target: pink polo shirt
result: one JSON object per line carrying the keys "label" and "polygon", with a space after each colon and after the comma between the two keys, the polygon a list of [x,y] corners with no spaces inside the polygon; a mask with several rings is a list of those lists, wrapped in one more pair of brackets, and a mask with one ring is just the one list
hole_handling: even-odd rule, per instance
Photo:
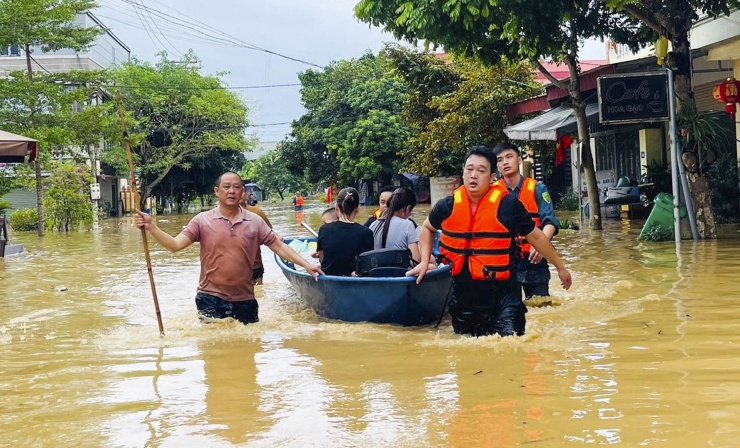
{"label": "pink polo shirt", "polygon": [[242,208],[240,218],[232,223],[221,212],[217,207],[211,210],[197,214],[181,232],[194,242],[200,242],[201,270],[198,291],[213,295],[228,301],[242,301],[255,299],[252,281],[253,268],[258,249],[261,244],[270,245],[278,238],[261,217]]}

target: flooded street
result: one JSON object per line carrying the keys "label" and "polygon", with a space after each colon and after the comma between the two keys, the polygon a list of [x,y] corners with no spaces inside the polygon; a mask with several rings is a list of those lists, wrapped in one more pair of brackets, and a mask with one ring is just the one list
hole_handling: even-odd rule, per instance
{"label": "flooded street", "polygon": [[[205,325],[198,322],[194,301],[199,269],[197,244],[173,255],[149,238],[154,274],[166,336],[159,337],[140,234],[131,218],[104,220],[99,232],[49,233],[41,240],[33,233],[11,232],[12,243],[24,244],[28,253],[0,260],[4,305],[0,311],[0,446],[153,447],[573,447],[587,445],[733,447],[740,435],[740,305],[740,235],[732,228],[728,238],[700,243],[685,241],[678,260],[672,243],[637,243],[642,222],[606,221],[604,232],[562,231],[555,243],[573,274],[573,289],[564,292],[552,281],[551,290],[562,306],[529,309],[526,336],[471,338],[454,335],[448,318],[438,328],[343,323],[321,319],[303,306],[265,248],[265,285],[257,288],[261,322],[247,326],[229,321]],[[282,237],[310,236],[298,223],[291,206],[266,204],[263,208]],[[160,226],[174,236],[192,216],[158,216]],[[308,223],[318,230],[321,204],[309,204],[303,212]],[[415,219],[421,224],[429,205],[415,209]],[[357,218],[362,221],[373,211],[366,207]]]}

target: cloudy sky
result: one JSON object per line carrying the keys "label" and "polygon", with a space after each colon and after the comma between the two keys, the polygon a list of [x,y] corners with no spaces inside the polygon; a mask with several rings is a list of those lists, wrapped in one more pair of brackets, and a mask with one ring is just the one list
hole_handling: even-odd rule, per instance
{"label": "cloudy sky", "polygon": [[[376,53],[385,42],[394,40],[392,36],[358,21],[352,13],[356,0],[99,0],[100,8],[94,12],[131,50],[137,59],[154,61],[158,52],[166,50],[171,60],[179,60],[183,52],[192,48],[203,63],[202,71],[206,74],[229,72],[221,77],[231,87],[258,87],[234,89],[246,99],[251,108],[250,120],[255,126],[248,131],[264,141],[279,141],[290,131],[290,123],[304,112],[300,102],[299,86],[277,87],[259,87],[298,83],[297,74],[310,68],[322,67],[333,61],[358,57],[368,50]],[[581,55],[586,59],[604,59],[604,44],[590,43]]]}

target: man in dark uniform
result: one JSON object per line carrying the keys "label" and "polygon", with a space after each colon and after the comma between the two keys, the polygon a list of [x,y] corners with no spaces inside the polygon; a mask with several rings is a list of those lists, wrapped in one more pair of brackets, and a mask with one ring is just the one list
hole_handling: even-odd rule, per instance
{"label": "man in dark uniform", "polygon": [[[545,235],[535,225],[524,206],[504,188],[494,187],[493,156],[489,148],[476,145],[466,154],[463,169],[463,186],[454,191],[454,195],[439,200],[423,225],[419,241],[422,259],[430,258],[436,230],[441,228],[440,251],[445,262],[452,264],[454,295],[449,306],[454,332],[478,336],[497,334],[504,336],[525,334],[526,308],[521,297],[521,287],[512,272],[516,260],[514,238],[521,235],[555,266],[564,289],[568,289],[572,282],[571,275]],[[406,273],[418,276],[417,283],[421,282],[427,270],[426,264],[421,264]]]}
{"label": "man in dark uniform", "polygon": [[[545,184],[534,179],[522,176],[520,172],[521,156],[519,148],[511,143],[501,143],[492,150],[496,158],[497,168],[502,177],[497,182],[499,186],[506,188],[511,195],[519,199],[527,210],[538,228],[542,230],[549,241],[558,233],[560,223],[555,216],[550,196]],[[520,251],[517,267],[517,280],[522,284],[525,299],[529,299],[535,296],[549,296],[549,281],[551,277],[547,262],[537,250],[520,237],[517,241]]]}

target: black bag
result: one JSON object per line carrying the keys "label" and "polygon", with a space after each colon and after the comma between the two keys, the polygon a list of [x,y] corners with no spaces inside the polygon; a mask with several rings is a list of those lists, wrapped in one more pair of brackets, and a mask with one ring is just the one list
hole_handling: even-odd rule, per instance
{"label": "black bag", "polygon": [[[371,271],[383,268],[397,268],[406,271],[416,264],[412,258],[411,250],[407,249],[390,249],[386,248],[364,252],[355,257],[355,271],[358,276],[372,276]],[[389,270],[383,269],[384,273]]]}

